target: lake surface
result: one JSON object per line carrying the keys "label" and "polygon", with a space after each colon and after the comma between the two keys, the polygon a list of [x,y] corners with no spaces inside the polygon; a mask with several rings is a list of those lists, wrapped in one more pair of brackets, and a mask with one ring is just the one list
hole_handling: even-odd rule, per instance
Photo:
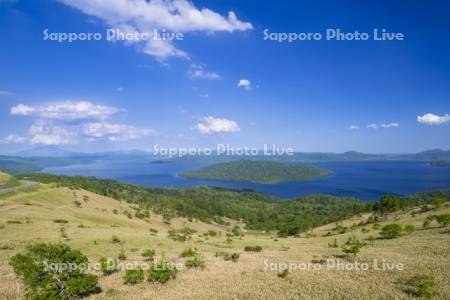
{"label": "lake surface", "polygon": [[151,187],[189,187],[199,185],[203,185],[237,189],[249,189],[284,198],[290,198],[319,193],[340,196],[351,196],[370,201],[379,200],[381,196],[388,194],[399,195],[406,195],[417,192],[446,188],[450,188],[450,167],[444,167],[430,166],[427,162],[411,161],[372,161],[315,163],[314,165],[332,170],[334,175],[319,179],[297,182],[288,182],[268,185],[243,182],[211,181],[205,180],[187,179],[176,175],[181,171],[197,169],[212,163],[184,162],[169,162],[161,163],[122,161],[100,161],[95,163],[46,168],[43,172],[66,175],[95,176],[101,178],[109,178],[124,182]]}

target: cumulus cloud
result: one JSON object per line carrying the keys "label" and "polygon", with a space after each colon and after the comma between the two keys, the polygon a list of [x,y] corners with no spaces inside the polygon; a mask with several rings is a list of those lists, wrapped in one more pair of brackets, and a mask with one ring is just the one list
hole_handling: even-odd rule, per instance
{"label": "cumulus cloud", "polygon": [[141,129],[131,125],[106,122],[105,121],[97,122],[92,122],[77,124],[55,124],[52,122],[43,120],[39,120],[31,126],[28,133],[30,137],[29,140],[31,144],[60,145],[77,144],[82,140],[93,141],[105,140],[113,142],[120,142],[137,139],[154,134],[154,131],[150,129]]}
{"label": "cumulus cloud", "polygon": [[252,88],[250,80],[246,79],[240,79],[237,86],[240,87],[241,87],[248,91],[252,89]]}
{"label": "cumulus cloud", "polygon": [[[227,32],[244,31],[253,29],[251,23],[241,21],[237,17],[234,12],[230,11],[226,17],[207,8],[198,9],[191,1],[183,0],[73,0],[58,0],[69,6],[79,10],[90,16],[98,17],[109,25],[122,30],[133,31],[141,33],[153,34],[154,30],[159,30],[163,29],[173,32],[193,32],[193,31],[210,33],[223,31]],[[165,40],[160,40],[151,39],[139,43],[141,51],[158,59],[165,59],[172,56],[178,56],[187,57],[186,53],[176,48],[171,41]]]}
{"label": "cumulus cloud", "polygon": [[0,139],[0,144],[19,144],[24,143],[28,140],[24,137],[22,137],[18,135],[14,134],[9,134],[9,135],[2,139]]}
{"label": "cumulus cloud", "polygon": [[109,119],[115,114],[121,110],[114,107],[100,105],[85,101],[66,101],[44,105],[30,106],[22,104],[12,107],[10,112],[12,115],[34,117],[37,119],[31,126],[28,132],[28,139],[16,136],[10,136],[0,141],[4,143],[23,142],[27,140],[32,144],[59,145],[76,144],[82,141],[89,141],[106,140],[111,142],[132,140],[144,137],[155,133],[152,129],[138,128],[131,125],[119,123],[112,123]]}
{"label": "cumulus cloud", "polygon": [[20,104],[11,108],[10,112],[12,115],[27,116],[33,116],[41,118],[50,119],[72,120],[93,119],[98,119],[103,120],[120,111],[120,110],[114,107],[93,104],[93,103],[86,101],[63,101],[61,102],[56,102],[51,104],[40,106],[31,106]]}
{"label": "cumulus cloud", "polygon": [[359,126],[357,125],[353,125],[349,126],[349,129],[356,130],[354,129],[359,129]]}
{"label": "cumulus cloud", "polygon": [[208,79],[219,79],[220,77],[217,73],[205,71],[203,67],[203,66],[198,65],[194,64],[191,64],[189,69],[188,73],[191,78]]}
{"label": "cumulus cloud", "polygon": [[384,123],[380,125],[383,128],[393,128],[401,126],[398,124],[400,123],[396,123],[392,122],[394,123]]}
{"label": "cumulus cloud", "polygon": [[31,126],[29,130],[30,142],[32,144],[58,145],[78,144],[77,132],[70,127],[62,125],[54,125],[53,123],[42,120],[39,120]]}
{"label": "cumulus cloud", "polygon": [[367,125],[367,128],[376,129],[380,128],[377,126],[379,125],[372,123],[374,124],[371,124]]}
{"label": "cumulus cloud", "polygon": [[238,125],[235,121],[223,118],[215,118],[211,116],[201,118],[201,123],[198,123],[195,127],[201,134],[224,133],[237,132],[241,130]]}
{"label": "cumulus cloud", "polygon": [[428,125],[439,125],[445,123],[450,122],[450,115],[448,114],[443,115],[441,116],[430,113],[428,113],[421,116],[417,116],[417,121],[420,123]]}

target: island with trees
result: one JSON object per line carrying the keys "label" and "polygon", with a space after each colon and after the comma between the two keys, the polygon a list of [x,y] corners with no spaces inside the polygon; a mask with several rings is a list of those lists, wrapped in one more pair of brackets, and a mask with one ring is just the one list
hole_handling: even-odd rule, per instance
{"label": "island with trees", "polygon": [[266,161],[240,160],[235,161],[219,163],[197,170],[181,172],[179,175],[187,178],[213,180],[234,181],[248,182],[264,184],[272,184],[290,181],[298,181],[314,179],[330,175],[332,172],[328,170],[315,167],[315,166],[297,163],[283,163],[272,161]]}

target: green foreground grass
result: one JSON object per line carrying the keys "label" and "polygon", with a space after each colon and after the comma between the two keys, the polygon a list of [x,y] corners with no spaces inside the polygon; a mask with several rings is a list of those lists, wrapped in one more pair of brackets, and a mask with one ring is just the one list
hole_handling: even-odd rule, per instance
{"label": "green foreground grass", "polygon": [[[420,229],[427,215],[450,212],[448,207],[412,216],[410,211],[390,215],[379,224],[383,225],[394,222],[404,225],[415,225],[418,229],[411,234],[390,240],[377,240],[361,249],[357,261],[371,263],[375,259],[389,263],[404,264],[404,270],[341,271],[337,270],[299,270],[290,272],[285,278],[278,276],[278,271],[265,269],[266,263],[308,263],[328,258],[333,259],[342,255],[342,250],[328,247],[335,237],[339,246],[353,236],[363,241],[370,235],[378,236],[378,230],[373,230],[371,224],[359,227],[346,233],[333,236],[324,237],[336,224],[330,224],[316,229],[306,236],[281,238],[269,233],[247,233],[239,237],[226,237],[227,230],[237,223],[230,220],[231,227],[218,226],[180,218],[172,219],[169,225],[158,215],[151,213],[149,218],[140,219],[135,217],[136,208],[129,204],[81,190],[58,187],[50,184],[28,191],[17,192],[0,199],[0,299],[21,299],[23,295],[23,284],[15,276],[9,263],[11,257],[24,249],[27,244],[37,242],[64,242],[87,255],[92,263],[98,261],[102,256],[116,258],[120,250],[119,246],[111,241],[114,234],[123,241],[128,262],[145,260],[140,254],[146,249],[156,249],[156,257],[163,255],[170,261],[183,263],[189,258],[180,258],[180,254],[187,248],[195,249],[203,257],[205,264],[204,268],[180,270],[175,279],[163,285],[144,283],[131,286],[123,284],[123,271],[106,276],[99,274],[99,284],[103,292],[89,297],[93,299],[411,299],[415,297],[406,293],[406,281],[415,275],[425,274],[432,277],[435,287],[434,299],[448,299],[450,295],[450,233],[434,224],[428,229]],[[189,241],[179,242],[169,238],[169,230],[189,227],[197,231]],[[241,253],[238,262],[227,261],[214,255],[217,251]],[[362,215],[340,223],[347,227],[366,219],[369,215]],[[244,252],[245,246],[262,246],[262,252]],[[206,237],[202,234],[212,230],[216,231],[218,235]],[[60,227],[65,228],[67,238],[61,236]],[[345,261],[352,262],[352,258],[341,258]],[[55,223],[63,219],[68,223]],[[366,228],[369,232],[363,233],[361,228]],[[158,233],[151,233],[150,228],[154,229]]]}

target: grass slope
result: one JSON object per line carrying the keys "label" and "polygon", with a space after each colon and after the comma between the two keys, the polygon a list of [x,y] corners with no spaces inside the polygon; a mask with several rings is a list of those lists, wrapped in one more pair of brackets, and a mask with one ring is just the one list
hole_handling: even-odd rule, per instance
{"label": "grass slope", "polygon": [[[413,299],[405,291],[404,282],[415,274],[427,274],[433,276],[436,287],[435,299],[447,299],[450,294],[450,271],[449,234],[435,226],[426,230],[418,230],[409,235],[393,240],[378,240],[362,249],[358,262],[369,262],[375,259],[404,264],[404,271],[370,271],[300,270],[291,272],[286,279],[279,278],[276,271],[266,270],[264,261],[283,263],[308,263],[315,259],[342,255],[341,249],[329,248],[328,244],[335,238],[341,245],[352,235],[364,240],[370,235],[377,235],[378,231],[367,224],[345,234],[329,237],[323,237],[336,224],[330,224],[316,229],[306,237],[279,239],[270,234],[247,234],[243,237],[233,237],[231,242],[226,242],[225,232],[226,228],[180,218],[172,220],[171,224],[166,224],[159,215],[151,214],[150,218],[143,220],[127,216],[129,212],[133,215],[136,210],[130,204],[81,190],[74,190],[53,185],[43,185],[31,191],[19,192],[0,201],[0,299],[19,299],[23,297],[20,281],[16,279],[8,263],[11,256],[20,251],[30,242],[45,241],[62,241],[83,252],[94,262],[101,256],[116,257],[120,248],[111,242],[112,235],[117,235],[124,241],[128,262],[143,260],[140,254],[143,249],[151,248],[156,250],[158,256],[163,253],[171,261],[185,261],[178,256],[186,247],[197,248],[206,260],[206,269],[188,269],[180,271],[176,279],[160,286],[144,283],[133,286],[123,285],[122,272],[107,276],[99,275],[102,293],[90,297],[90,299],[334,299]],[[380,225],[396,222],[404,225],[413,224],[419,228],[428,214],[450,212],[448,206],[437,211],[419,213],[413,218],[409,211],[389,215]],[[166,236],[169,229],[188,226],[198,231],[191,240],[183,243],[173,241]],[[215,251],[240,252],[241,256],[237,264],[214,256]],[[242,251],[246,245],[258,245],[263,247],[263,252],[255,253]],[[341,222],[345,227],[368,218],[367,214]],[[220,232],[216,237],[205,238],[201,234],[213,230]],[[61,226],[65,227],[69,241],[60,237],[59,230]],[[54,223],[54,219],[64,219],[69,222],[63,225]],[[156,235],[149,235],[149,227],[159,230]],[[370,231],[362,234],[362,227]],[[75,201],[81,202],[81,207],[77,206]]]}
{"label": "grass slope", "polygon": [[181,176],[189,178],[213,180],[236,181],[240,181],[267,184],[273,184],[288,181],[298,181],[312,179],[330,175],[331,171],[303,164],[287,164],[271,161],[263,161],[241,160],[236,161],[220,163],[197,170],[184,172],[180,173]]}
{"label": "grass slope", "polygon": [[17,187],[21,185],[21,182],[15,178],[6,173],[0,172],[0,191],[3,189],[12,188]]}

